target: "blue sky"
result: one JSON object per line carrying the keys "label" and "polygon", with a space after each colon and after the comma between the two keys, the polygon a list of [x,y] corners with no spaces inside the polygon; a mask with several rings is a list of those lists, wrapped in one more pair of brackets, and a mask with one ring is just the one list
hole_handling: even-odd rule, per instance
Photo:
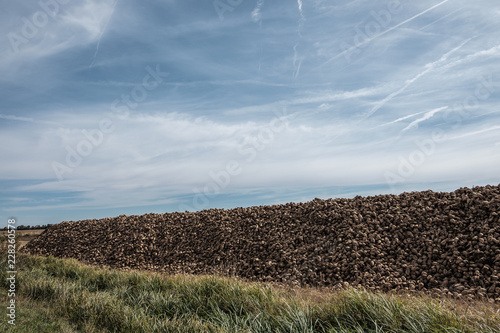
{"label": "blue sky", "polygon": [[115,1],[28,0],[24,1],[2,1],[0,17],[0,220],[16,217],[19,224],[38,224],[121,215],[274,204],[295,201],[422,190],[449,191],[459,187],[500,183],[500,2],[489,0],[406,1],[318,0]]}

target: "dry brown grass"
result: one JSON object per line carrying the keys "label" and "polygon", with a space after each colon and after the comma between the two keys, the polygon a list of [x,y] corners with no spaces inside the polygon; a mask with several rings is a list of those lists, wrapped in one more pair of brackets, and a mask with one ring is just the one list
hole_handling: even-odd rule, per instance
{"label": "dry brown grass", "polygon": [[[16,230],[16,247],[18,250],[20,249],[43,232],[46,229],[32,229],[30,230]],[[7,236],[8,234],[8,230],[0,230],[0,249],[3,250],[7,248],[8,240]]]}
{"label": "dry brown grass", "polygon": [[[18,237],[26,235],[35,235],[35,236],[40,234],[46,229],[30,229],[28,230],[16,230],[16,236]],[[5,230],[0,230],[0,235],[7,235],[9,231]]]}
{"label": "dry brown grass", "polygon": [[[400,293],[374,293],[361,288],[349,288],[334,290],[326,288],[306,288],[279,286],[275,283],[258,283],[245,281],[232,277],[183,275],[175,275],[133,270],[126,272],[84,265],[76,261],[26,255],[20,253],[18,258],[19,304],[16,329],[10,329],[5,321],[0,321],[0,332],[18,332],[17,328],[22,328],[22,332],[101,332],[108,331],[131,332],[305,332],[345,333],[356,332],[402,333],[413,332],[500,333],[500,317],[494,304],[476,301],[470,303],[440,298],[436,299],[429,295],[417,296],[413,292],[411,296]],[[5,271],[0,271],[0,281],[5,281],[7,276]],[[1,258],[0,265],[4,265],[6,258]],[[0,289],[6,289],[5,282]]]}

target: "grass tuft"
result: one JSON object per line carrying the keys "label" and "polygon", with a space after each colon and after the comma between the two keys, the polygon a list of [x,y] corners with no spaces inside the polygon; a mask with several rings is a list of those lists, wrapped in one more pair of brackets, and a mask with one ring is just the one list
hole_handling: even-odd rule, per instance
{"label": "grass tuft", "polygon": [[[392,332],[500,332],[500,321],[498,306],[487,303],[464,304],[457,301],[417,296],[409,297],[372,292],[358,288],[350,288],[337,292],[316,290],[311,297],[311,290],[299,289],[292,290],[217,276],[162,275],[149,272],[130,271],[126,272],[84,265],[73,259],[59,259],[18,254],[18,287],[17,328],[27,332]],[[4,319],[0,324],[0,332],[16,332]],[[6,290],[6,271],[0,271],[1,289]],[[6,293],[2,293],[3,302],[7,301]],[[1,262],[4,268],[6,263],[4,258]]]}

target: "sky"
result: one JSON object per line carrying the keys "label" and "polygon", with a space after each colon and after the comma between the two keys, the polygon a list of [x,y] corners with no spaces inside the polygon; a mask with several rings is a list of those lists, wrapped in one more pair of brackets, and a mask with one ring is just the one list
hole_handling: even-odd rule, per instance
{"label": "sky", "polygon": [[125,215],[240,207],[309,201],[315,198],[345,198],[421,190],[452,191],[457,188],[500,184],[500,3],[495,0],[426,0],[418,1],[318,0],[164,0],[160,1],[100,0],[1,1],[0,27],[0,224],[14,217],[18,224],[33,225]]}

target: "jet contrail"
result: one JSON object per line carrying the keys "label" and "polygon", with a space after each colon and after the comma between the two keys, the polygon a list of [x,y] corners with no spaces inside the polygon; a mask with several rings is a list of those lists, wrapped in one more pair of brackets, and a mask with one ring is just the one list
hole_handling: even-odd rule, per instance
{"label": "jet contrail", "polygon": [[12,120],[16,121],[20,121],[27,122],[44,124],[51,125],[62,126],[59,123],[50,121],[39,120],[33,119],[35,118],[22,117],[10,115],[0,114],[0,119]]}
{"label": "jet contrail", "polygon": [[438,60],[432,63],[426,65],[426,69],[405,83],[402,88],[392,93],[385,98],[381,101],[367,113],[364,117],[365,118],[369,117],[377,111],[382,107],[388,102],[401,93],[421,77],[434,69],[438,65],[442,62],[446,60],[452,54],[461,48],[473,38],[471,38],[461,43],[459,46],[446,53]]}
{"label": "jet contrail", "polygon": [[[294,80],[296,80],[300,72],[301,64],[303,60],[302,58],[299,59],[297,48],[299,44],[299,42],[297,42],[293,48],[294,52],[293,60],[294,72],[293,76]],[[300,18],[298,22],[297,33],[299,40],[302,38],[301,32],[303,24],[305,20],[302,7],[303,5],[302,0],[297,0],[298,10],[299,10]]]}
{"label": "jet contrail", "polygon": [[374,40],[392,31],[409,22],[440,6],[449,1],[450,0],[445,0],[425,10],[406,20],[396,25],[381,33],[358,44],[353,46],[346,50],[338,54],[334,57],[328,60],[322,64],[313,69],[315,70],[319,68],[344,55],[356,49],[361,46]]}
{"label": "jet contrail", "polygon": [[251,17],[254,22],[257,23],[261,24],[262,18],[261,9],[264,3],[264,0],[258,0],[255,7],[251,13]]}
{"label": "jet contrail", "polygon": [[404,132],[412,128],[413,127],[418,126],[419,123],[431,118],[437,113],[444,110],[448,109],[448,106],[444,106],[430,111],[424,114],[425,115],[418,119],[417,119],[412,122],[406,127],[401,131]]}
{"label": "jet contrail", "polygon": [[303,17],[302,4],[303,6],[302,0],[297,0],[299,12],[301,16],[302,17]]}
{"label": "jet contrail", "polygon": [[423,111],[419,112],[408,115],[398,118],[397,119],[384,124],[379,125],[374,128],[377,128],[383,126],[391,125],[392,124],[402,121],[420,114],[424,113],[426,111]]}
{"label": "jet contrail", "polygon": [[107,28],[108,25],[114,13],[115,7],[118,1],[119,0],[115,0],[112,7],[112,11],[105,25],[98,38],[96,49],[94,55],[92,62],[89,66],[90,69],[93,65],[96,59],[98,52],[101,40],[102,37]]}

